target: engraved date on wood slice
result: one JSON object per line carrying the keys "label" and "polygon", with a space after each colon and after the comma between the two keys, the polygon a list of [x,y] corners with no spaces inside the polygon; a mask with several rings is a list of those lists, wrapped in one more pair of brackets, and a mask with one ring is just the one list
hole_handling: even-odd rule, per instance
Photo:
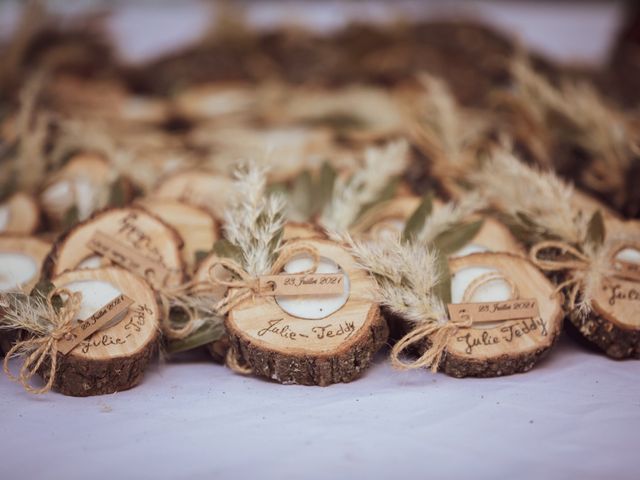
{"label": "engraved date on wood slice", "polygon": [[[244,362],[248,364],[256,374],[284,383],[319,385],[350,381],[358,377],[370,364],[375,353],[386,341],[388,334],[387,326],[380,314],[378,305],[370,299],[374,284],[367,272],[359,268],[349,253],[341,246],[328,240],[317,239],[293,240],[290,244],[302,244],[315,248],[319,253],[321,261],[316,272],[338,279],[343,275],[342,292],[330,295],[270,296],[255,296],[230,311],[225,322],[232,346]],[[285,267],[285,273],[296,273],[291,270],[303,270],[312,264],[303,256],[291,260]],[[329,272],[332,267],[338,271]]]}

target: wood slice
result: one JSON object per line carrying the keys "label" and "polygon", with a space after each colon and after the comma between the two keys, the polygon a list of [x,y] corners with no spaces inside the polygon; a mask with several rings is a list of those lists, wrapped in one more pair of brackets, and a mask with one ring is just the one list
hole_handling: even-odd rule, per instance
{"label": "wood slice", "polygon": [[[171,271],[166,283],[167,287],[177,285],[183,281],[184,271],[184,262],[181,255],[182,241],[177,231],[144,209],[132,208],[110,209],[98,213],[88,220],[77,225],[56,241],[43,269],[44,274],[51,279],[67,270],[74,270],[80,268],[94,268],[104,265],[104,261],[87,245],[97,232],[102,232],[146,257],[154,261],[157,265]],[[152,287],[157,288],[163,286],[152,280]]]}
{"label": "wood slice", "polygon": [[525,251],[523,247],[504,224],[491,217],[484,217],[482,226],[480,230],[469,244],[459,251],[453,256],[461,256],[470,253],[475,253],[483,251],[490,252],[500,252],[509,253],[517,255],[524,255]]}
{"label": "wood slice", "polygon": [[[0,292],[8,292],[18,290],[30,291],[35,285],[40,277],[42,263],[52,247],[49,243],[34,237],[14,236],[2,235],[0,239]],[[0,330],[0,352],[5,353],[10,349],[11,345],[18,337],[18,333]]]}
{"label": "wood slice", "polygon": [[196,253],[200,251],[207,252],[211,250],[215,242],[219,238],[217,222],[209,212],[202,208],[168,199],[151,199],[147,198],[139,200],[135,203],[160,218],[169,225],[175,228],[181,237],[184,243],[182,254],[189,271],[193,271],[196,263]]}
{"label": "wood slice", "polygon": [[[447,345],[440,369],[449,375],[456,377],[489,377],[507,375],[529,371],[546,354],[556,341],[561,331],[563,316],[562,302],[559,296],[552,296],[555,287],[534,265],[524,258],[504,253],[477,253],[453,259],[449,261],[452,274],[452,303],[461,303],[463,293],[473,279],[491,271],[497,271],[511,280],[518,290],[518,299],[536,299],[539,311],[539,317],[494,323],[459,330]],[[480,287],[472,297],[470,302],[482,302],[501,301],[509,299],[511,289],[504,282],[496,281]]]}
{"label": "wood slice", "polygon": [[173,108],[180,115],[193,120],[219,120],[223,119],[227,122],[230,118],[237,117],[241,118],[255,111],[257,104],[257,100],[254,86],[240,84],[207,84],[189,87],[180,92],[174,99]]}
{"label": "wood slice", "polygon": [[284,227],[283,240],[303,239],[316,238],[326,238],[326,236],[320,228],[314,224],[301,222],[287,222]]}
{"label": "wood slice", "polygon": [[17,192],[9,197],[6,201],[0,203],[0,234],[21,234],[28,235],[33,233],[38,229],[40,222],[40,209],[36,201],[32,196],[22,192]]}
{"label": "wood slice", "polygon": [[210,212],[217,219],[223,218],[225,208],[234,191],[232,181],[227,177],[204,170],[189,170],[169,175],[161,180],[152,193],[151,197],[156,198],[171,199],[204,208]]}
{"label": "wood slice", "polygon": [[[585,339],[596,346],[608,356],[617,359],[633,358],[640,359],[640,281],[610,276],[602,276],[595,287],[593,297],[591,302],[592,310],[588,315],[581,315],[577,312],[571,312],[568,317],[571,322]],[[640,264],[640,228],[636,222],[635,229],[637,242],[630,244],[620,244],[608,254],[612,265],[618,256],[628,254],[625,260],[635,264]]]}
{"label": "wood slice", "polygon": [[[370,299],[375,285],[367,272],[357,267],[355,260],[342,246],[327,240],[309,239],[292,241],[289,245],[306,245],[317,249],[323,262],[336,263],[347,276],[345,295],[318,297],[289,297],[285,298],[258,296],[241,304],[229,312],[225,322],[231,345],[240,356],[242,361],[251,367],[255,374],[286,384],[319,385],[323,386],[339,382],[348,382],[360,376],[371,363],[375,353],[387,340],[388,330],[379,310],[379,306]],[[284,267],[290,273],[308,268],[311,264],[310,259],[297,258]],[[292,270],[292,265],[296,262],[303,264],[306,260],[309,264]],[[301,318],[313,310],[316,319]]]}
{"label": "wood slice", "polygon": [[[68,271],[52,280],[55,286],[83,292],[83,305],[87,304],[87,317],[104,305],[119,292],[124,294],[134,301],[122,320],[114,326],[96,332],[77,346],[66,355],[58,352],[58,365],[53,388],[63,394],[74,396],[86,396],[107,394],[132,388],[140,382],[149,363],[157,351],[160,337],[158,323],[160,312],[154,293],[150,286],[139,277],[117,267],[107,267],[102,269]],[[107,289],[115,291],[106,295],[97,293],[98,288],[104,289],[106,284]],[[84,312],[80,311],[79,318],[84,318]]]}
{"label": "wood slice", "polygon": [[357,221],[351,229],[354,234],[362,234],[371,233],[372,229],[399,231],[403,230],[405,221],[409,218],[419,205],[421,201],[420,197],[412,196],[408,196],[393,199],[380,203],[369,210],[363,215]]}
{"label": "wood slice", "polygon": [[[110,182],[114,180],[112,166],[100,154],[89,152],[75,154],[47,183],[40,194],[40,201],[49,224],[55,229],[61,228],[69,208],[76,207],[78,220],[86,220],[97,210],[104,207],[109,199]],[[125,188],[123,192],[125,203],[133,196],[133,189],[126,180],[123,184]]]}

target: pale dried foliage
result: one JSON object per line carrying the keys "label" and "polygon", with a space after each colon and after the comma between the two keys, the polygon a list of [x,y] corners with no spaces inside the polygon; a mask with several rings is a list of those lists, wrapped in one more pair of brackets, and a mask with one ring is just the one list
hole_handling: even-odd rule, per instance
{"label": "pale dried foliage", "polygon": [[454,192],[458,190],[455,184],[456,179],[464,178],[467,172],[474,168],[476,161],[476,148],[487,127],[486,116],[481,118],[461,109],[448,86],[443,80],[424,73],[418,77],[424,91],[419,98],[418,105],[411,108],[417,109],[411,117],[409,128],[417,145],[430,160],[433,174],[440,179],[446,188]]}
{"label": "pale dried foliage", "polygon": [[[40,295],[29,296],[22,292],[12,292],[6,294],[5,298],[11,307],[3,309],[3,314],[0,318],[0,331],[23,331],[29,334],[39,337],[45,336],[51,334],[55,327],[50,319],[54,318],[56,313],[51,305],[44,296]],[[31,353],[25,350],[16,352],[16,356]]]}
{"label": "pale dried foliage", "polygon": [[224,229],[226,238],[241,250],[245,269],[250,275],[255,276],[265,274],[270,270],[274,254],[278,249],[280,245],[279,237],[284,227],[286,205],[282,196],[274,194],[266,195],[266,180],[267,168],[258,166],[254,163],[251,163],[235,172],[235,189],[237,194],[231,201],[225,212],[225,222]]}
{"label": "pale dried foliage", "polygon": [[[514,221],[521,221],[523,215],[535,222],[538,230],[530,232],[533,236],[556,237],[573,244],[580,244],[585,238],[589,217],[573,205],[573,187],[562,181],[553,173],[525,165],[510,152],[504,149],[495,149],[481,169],[470,177],[480,192],[496,207],[510,216]],[[533,228],[533,225],[522,225],[527,228]]]}
{"label": "pale dried foliage", "polygon": [[417,240],[425,244],[431,244],[437,237],[457,224],[467,220],[486,206],[486,200],[477,192],[473,192],[467,194],[457,201],[448,202],[441,207],[435,209],[425,220],[424,226],[416,236]]}
{"label": "pale dried foliage", "polygon": [[519,58],[512,64],[511,70],[515,79],[517,96],[521,99],[521,109],[539,126],[538,131],[547,129],[550,135],[580,147],[590,155],[591,161],[588,168],[583,170],[583,180],[585,184],[597,191],[605,192],[614,196],[614,200],[619,206],[624,200],[624,187],[626,183],[626,175],[640,151],[640,133],[633,126],[631,119],[620,111],[608,104],[592,85],[585,82],[565,82],[559,87],[552,85],[546,78],[534,71],[526,60]]}
{"label": "pale dried foliage", "polygon": [[381,193],[395,175],[399,175],[407,166],[408,143],[403,140],[398,140],[381,147],[370,147],[365,151],[364,160],[364,165],[349,178],[339,177],[336,181],[331,199],[323,211],[319,221],[325,229],[338,231],[347,230],[357,219],[364,206],[376,201]]}
{"label": "pale dried foliage", "polygon": [[447,317],[445,307],[439,297],[432,292],[442,277],[438,265],[438,254],[420,242],[402,242],[399,235],[382,236],[374,241],[355,240],[347,234],[343,234],[342,239],[358,262],[360,266],[372,274],[377,283],[376,300],[404,319],[417,323],[429,321],[446,321]]}

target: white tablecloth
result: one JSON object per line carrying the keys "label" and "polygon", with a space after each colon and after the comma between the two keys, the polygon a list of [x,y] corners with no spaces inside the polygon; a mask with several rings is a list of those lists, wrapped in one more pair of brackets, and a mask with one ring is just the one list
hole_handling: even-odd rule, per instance
{"label": "white tablecloth", "polygon": [[455,379],[425,371],[395,372],[383,356],[364,377],[352,383],[321,387],[284,386],[252,377],[241,377],[210,361],[204,353],[154,368],[136,389],[102,397],[72,398],[53,393],[34,398],[3,377],[0,382],[0,478],[5,479],[197,479],[227,478],[300,479],[336,480],[345,478],[518,479],[638,479],[638,432],[640,428],[640,363],[633,361],[619,362],[588,352],[566,339],[540,364],[527,374],[491,379]]}

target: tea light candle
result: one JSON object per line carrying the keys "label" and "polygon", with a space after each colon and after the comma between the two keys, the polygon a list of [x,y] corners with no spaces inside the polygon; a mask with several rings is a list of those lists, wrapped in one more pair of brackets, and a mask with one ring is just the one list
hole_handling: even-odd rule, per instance
{"label": "tea light candle", "polygon": [[120,295],[122,292],[109,282],[98,280],[87,280],[83,281],[77,281],[64,285],[65,288],[73,292],[80,292],[83,296],[82,303],[78,313],[75,319],[87,319],[99,309]]}
{"label": "tea light candle", "polygon": [[79,219],[83,220],[89,217],[92,213],[95,201],[96,191],[95,186],[87,179],[83,177],[61,180],[52,184],[44,190],[42,197],[44,202],[61,211],[66,211],[75,204],[77,206]]}
{"label": "tea light candle", "polygon": [[[451,291],[452,303],[462,303],[466,291],[473,281],[486,274],[492,272],[497,272],[497,269],[485,267],[470,267],[460,270],[452,275],[451,284]],[[496,279],[488,282],[477,288],[473,295],[468,301],[477,302],[504,301],[510,299],[511,293],[511,287],[507,282],[501,279]]]}
{"label": "tea light candle", "polygon": [[624,248],[617,253],[615,258],[618,260],[631,263],[635,263],[640,264],[640,250],[633,248]]}
{"label": "tea light candle", "polygon": [[38,272],[38,265],[34,258],[26,254],[14,252],[0,252],[0,291],[9,291],[17,288],[33,279]]}
{"label": "tea light candle", "polygon": [[450,256],[453,257],[460,257],[468,255],[475,253],[490,252],[491,250],[485,246],[471,243],[466,245]]}
{"label": "tea light candle", "polygon": [[[344,273],[344,289],[342,294],[336,295],[300,296],[276,296],[275,299],[281,309],[290,315],[300,318],[307,319],[319,319],[324,318],[334,313],[344,306],[349,297],[350,287],[348,275]],[[312,267],[313,263],[312,259],[309,255],[303,254],[292,259],[285,265],[284,270],[287,273],[300,273]],[[320,257],[318,265],[315,273],[336,273],[341,272],[340,267],[333,261],[327,258]]]}

